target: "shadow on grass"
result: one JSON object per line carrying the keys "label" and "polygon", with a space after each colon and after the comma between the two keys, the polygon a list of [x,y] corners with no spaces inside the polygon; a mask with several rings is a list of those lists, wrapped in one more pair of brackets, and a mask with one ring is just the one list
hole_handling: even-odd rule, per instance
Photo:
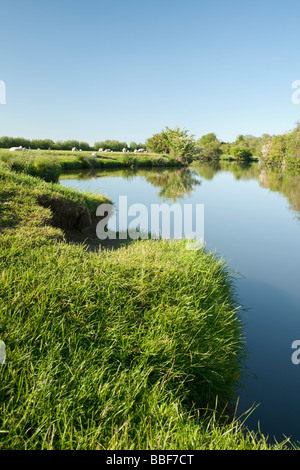
{"label": "shadow on grass", "polygon": [[[116,250],[125,246],[127,246],[137,241],[129,236],[128,231],[126,238],[119,238],[119,232],[110,232],[110,238],[103,239],[97,238],[96,229],[94,225],[87,230],[83,232],[76,230],[64,230],[65,238],[67,243],[83,244],[89,251],[110,250]],[[152,234],[147,234],[146,238],[150,239]],[[144,234],[143,239],[146,239]],[[141,237],[137,240],[140,240],[142,237]]]}

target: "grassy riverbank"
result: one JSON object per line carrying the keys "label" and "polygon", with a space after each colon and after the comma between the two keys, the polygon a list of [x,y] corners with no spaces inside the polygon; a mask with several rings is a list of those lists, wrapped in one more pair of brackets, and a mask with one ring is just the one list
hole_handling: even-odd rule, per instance
{"label": "grassy riverbank", "polygon": [[47,150],[35,150],[10,152],[8,149],[0,149],[0,162],[6,163],[7,168],[20,172],[24,172],[33,176],[38,176],[50,182],[57,182],[60,174],[64,171],[68,170],[91,169],[120,168],[153,167],[176,167],[181,166],[176,159],[168,155],[126,153],[110,152],[97,152],[97,156],[93,156],[93,152],[80,152]]}
{"label": "grassy riverbank", "polygon": [[[66,241],[66,233],[78,231],[82,214],[93,224],[96,205],[108,199],[90,194],[82,194],[30,176],[10,171],[0,166],[0,339],[6,343],[7,363],[0,366],[0,449],[270,449],[264,437],[242,430],[240,421],[227,418],[226,404],[234,399],[233,388],[239,375],[244,348],[233,285],[226,265],[204,250],[187,250],[185,241],[141,240],[119,250],[90,252],[84,245]],[[69,215],[66,222],[60,212],[62,207]]]}

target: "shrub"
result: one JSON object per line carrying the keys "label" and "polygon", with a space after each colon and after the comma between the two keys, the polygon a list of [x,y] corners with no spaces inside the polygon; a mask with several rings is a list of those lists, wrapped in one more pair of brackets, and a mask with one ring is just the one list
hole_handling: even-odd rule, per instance
{"label": "shrub", "polygon": [[252,155],[252,153],[250,150],[240,147],[236,146],[231,149],[231,152],[234,157],[239,160],[247,160],[251,159]]}
{"label": "shrub", "polygon": [[27,173],[33,176],[37,176],[43,179],[47,182],[57,182],[61,173],[61,166],[56,160],[52,158],[47,160],[40,157],[32,158],[32,162],[28,166]]}

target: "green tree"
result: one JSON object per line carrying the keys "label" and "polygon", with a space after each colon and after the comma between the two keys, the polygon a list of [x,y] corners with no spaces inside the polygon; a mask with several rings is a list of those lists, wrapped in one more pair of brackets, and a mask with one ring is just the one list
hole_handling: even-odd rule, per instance
{"label": "green tree", "polygon": [[121,152],[123,148],[127,148],[127,143],[125,142],[121,142],[116,140],[112,140],[106,139],[108,140],[96,142],[94,143],[94,147],[97,151],[100,147],[101,148],[104,150],[109,149],[116,152]]}
{"label": "green tree", "polygon": [[69,140],[65,141],[61,141],[60,144],[61,150],[72,150],[73,146],[74,147],[78,149],[79,149],[79,141],[75,140]]}
{"label": "green tree", "polygon": [[287,135],[279,135],[274,137],[267,140],[262,148],[261,154],[264,162],[282,163],[286,157],[287,145]]}
{"label": "green tree", "polygon": [[149,152],[151,152],[159,154],[168,154],[170,151],[168,141],[166,136],[164,132],[159,133],[155,134],[152,137],[146,140],[146,147]]}
{"label": "green tree", "polygon": [[251,159],[252,155],[252,152],[249,150],[244,148],[238,147],[240,146],[236,146],[231,148],[231,153],[236,159],[245,161]]}
{"label": "green tree", "polygon": [[146,150],[146,145],[145,144],[140,142],[140,143],[137,144],[137,149],[142,149]]}
{"label": "green tree", "polygon": [[129,150],[132,151],[136,150],[137,148],[137,143],[133,141],[131,142],[130,142],[129,146]]}
{"label": "green tree", "polygon": [[79,149],[81,149],[83,151],[88,151],[92,150],[90,146],[87,142],[79,142]]}
{"label": "green tree", "polygon": [[300,161],[300,123],[298,123],[296,128],[287,136],[286,143],[286,152],[288,160],[295,163],[299,163]]}
{"label": "green tree", "polygon": [[13,139],[12,137],[4,136],[0,138],[0,148],[9,148],[13,146]]}
{"label": "green tree", "polygon": [[218,159],[220,156],[222,152],[221,148],[221,144],[214,133],[209,133],[207,134],[202,136],[197,142],[197,144],[200,148],[200,158],[208,159],[209,160],[214,159]]}
{"label": "green tree", "polygon": [[171,156],[172,156],[179,162],[184,165],[187,165],[192,162],[196,154],[196,144],[194,139],[194,135],[189,135],[187,130],[185,128],[181,129],[178,126],[171,130],[167,125],[163,132],[166,137],[170,151]]}
{"label": "green tree", "polygon": [[51,149],[55,148],[55,144],[53,140],[47,139],[32,139],[30,143],[30,147],[33,149],[41,149],[46,150],[50,148]]}
{"label": "green tree", "polygon": [[106,147],[105,148],[105,144],[104,141],[98,141],[94,143],[94,150],[99,150],[97,149],[102,148],[104,151]]}
{"label": "green tree", "polygon": [[22,137],[14,137],[16,138],[11,138],[11,146],[15,146],[16,147],[20,146],[28,148],[30,147],[30,140]]}

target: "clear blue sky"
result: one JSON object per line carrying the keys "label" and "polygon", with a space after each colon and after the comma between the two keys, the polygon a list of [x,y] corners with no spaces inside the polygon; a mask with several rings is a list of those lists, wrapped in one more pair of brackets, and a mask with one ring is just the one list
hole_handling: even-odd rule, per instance
{"label": "clear blue sky", "polygon": [[192,0],[3,0],[0,7],[0,79],[6,83],[6,105],[0,105],[0,135],[19,136],[28,138],[75,139],[92,143],[99,140],[112,139],[141,142],[167,125],[184,127],[198,137],[214,131],[221,140],[232,141],[239,134],[278,134],[291,130],[300,117],[300,106],[292,103],[292,82],[300,79],[299,42],[300,0],[212,0],[208,1]]}

